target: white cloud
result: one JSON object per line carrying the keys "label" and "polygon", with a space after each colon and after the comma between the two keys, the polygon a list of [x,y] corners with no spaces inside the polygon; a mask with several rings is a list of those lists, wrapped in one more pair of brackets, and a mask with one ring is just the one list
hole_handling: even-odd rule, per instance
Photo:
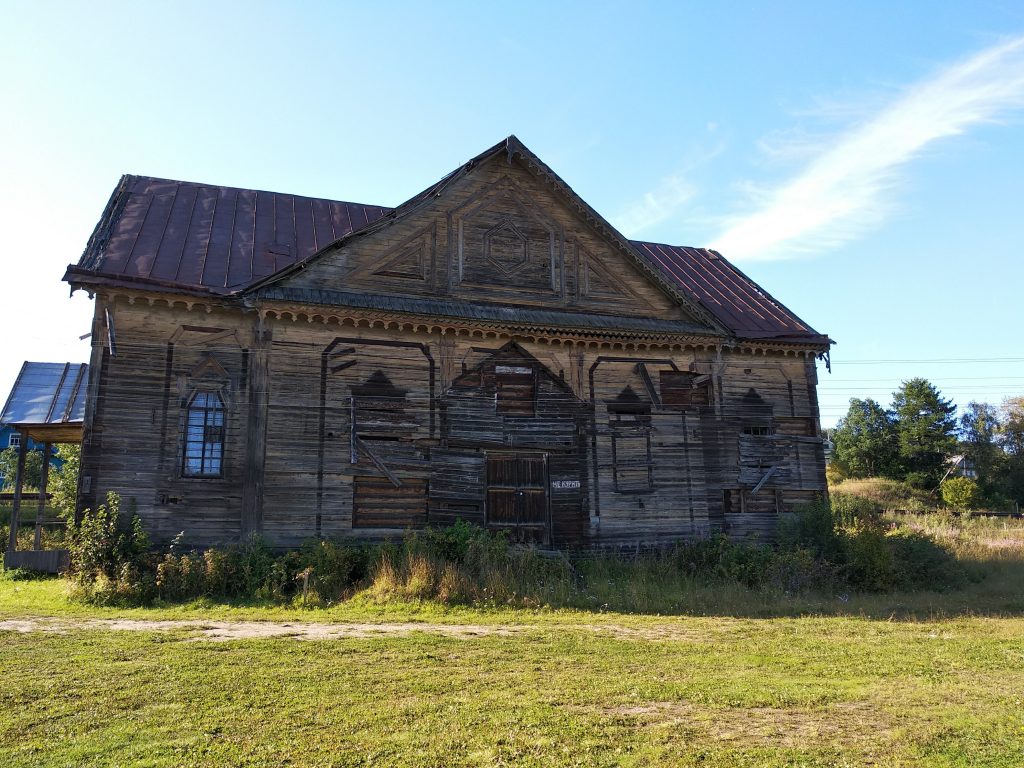
{"label": "white cloud", "polygon": [[[609,220],[625,236],[635,237],[642,232],[670,219],[697,195],[697,187],[686,178],[708,163],[724,151],[726,142],[721,140],[711,144],[694,146],[684,153],[682,162],[674,172],[661,179],[656,188],[620,211]],[[708,123],[708,131],[712,133],[718,129],[716,124]]]}
{"label": "white cloud", "polygon": [[734,260],[774,259],[838,246],[879,223],[893,208],[887,194],[902,167],[917,156],[930,142],[959,134],[976,124],[994,121],[1005,112],[1024,106],[1024,36],[988,48],[967,59],[946,68],[933,77],[909,88],[902,97],[832,142],[828,148],[819,147],[802,172],[779,187],[756,194],[754,211],[735,218],[711,244]]}
{"label": "white cloud", "polygon": [[670,218],[684,205],[696,195],[696,188],[678,175],[671,175],[661,180],[656,189],[648,193],[613,218],[612,223],[623,233],[632,236]]}

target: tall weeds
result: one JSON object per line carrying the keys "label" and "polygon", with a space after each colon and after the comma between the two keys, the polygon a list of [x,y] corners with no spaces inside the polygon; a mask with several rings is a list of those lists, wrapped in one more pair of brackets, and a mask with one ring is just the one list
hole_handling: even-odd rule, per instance
{"label": "tall weeds", "polygon": [[201,597],[286,603],[300,598],[303,605],[326,606],[357,596],[366,601],[425,601],[480,606],[555,607],[661,613],[701,610],[731,599],[787,595],[831,595],[852,590],[881,592],[894,589],[950,589],[962,585],[971,574],[955,556],[956,546],[938,543],[928,530],[893,527],[875,505],[836,497],[834,504],[815,503],[783,518],[775,545],[733,541],[721,536],[678,543],[670,548],[626,556],[596,552],[548,552],[510,545],[506,537],[461,522],[450,528],[410,531],[401,541],[376,546],[313,540],[300,549],[278,554],[257,538],[221,550],[183,551],[178,541],[162,552],[145,551],[138,522],[118,513],[116,499],[84,516],[82,525],[73,531],[72,578],[79,598],[97,603],[140,604],[183,601]]}

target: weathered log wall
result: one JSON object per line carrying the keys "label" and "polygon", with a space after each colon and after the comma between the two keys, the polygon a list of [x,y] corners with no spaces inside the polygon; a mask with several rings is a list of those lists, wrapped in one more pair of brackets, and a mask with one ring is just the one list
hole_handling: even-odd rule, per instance
{"label": "weathered log wall", "polygon": [[[112,489],[139,514],[156,540],[168,540],[182,531],[192,544],[226,543],[253,529],[279,546],[294,546],[311,537],[366,539],[397,535],[407,526],[449,524],[459,519],[488,524],[488,455],[544,454],[549,523],[537,540],[560,546],[652,543],[718,532],[768,534],[778,512],[824,491],[824,459],[818,438],[813,359],[803,355],[690,348],[655,352],[602,349],[599,344],[549,345],[521,338],[517,344],[442,333],[440,329],[392,330],[270,317],[235,309],[206,311],[103,299],[115,324],[116,354],[98,343],[83,467],[83,491],[90,504]],[[183,477],[183,444],[188,400],[198,390],[218,392],[227,412],[221,477]],[[680,381],[692,383],[692,393],[680,394]],[[529,395],[526,408],[515,402]]]}

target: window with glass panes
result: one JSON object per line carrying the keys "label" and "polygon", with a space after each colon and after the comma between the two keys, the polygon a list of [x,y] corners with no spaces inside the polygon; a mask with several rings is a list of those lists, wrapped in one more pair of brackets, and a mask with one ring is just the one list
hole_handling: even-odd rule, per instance
{"label": "window with glass panes", "polygon": [[224,423],[225,415],[223,402],[219,394],[214,392],[197,392],[189,403],[186,416],[183,475],[193,477],[214,477],[223,475]]}

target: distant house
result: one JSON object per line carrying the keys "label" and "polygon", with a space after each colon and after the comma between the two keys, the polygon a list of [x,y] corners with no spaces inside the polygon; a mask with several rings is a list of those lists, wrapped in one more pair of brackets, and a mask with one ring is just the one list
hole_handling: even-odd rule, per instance
{"label": "distant house", "polygon": [[974,480],[978,480],[978,474],[973,461],[970,457],[963,455],[955,455],[947,458],[946,463],[947,471],[945,477],[963,477]]}
{"label": "distant house", "polygon": [[[11,447],[19,448],[23,440],[27,440],[29,450],[43,450],[43,445],[23,435],[17,424],[81,421],[84,414],[86,389],[88,380],[88,364],[31,362],[25,361],[0,415],[0,450]],[[13,482],[13,478],[0,477],[0,486]]]}

